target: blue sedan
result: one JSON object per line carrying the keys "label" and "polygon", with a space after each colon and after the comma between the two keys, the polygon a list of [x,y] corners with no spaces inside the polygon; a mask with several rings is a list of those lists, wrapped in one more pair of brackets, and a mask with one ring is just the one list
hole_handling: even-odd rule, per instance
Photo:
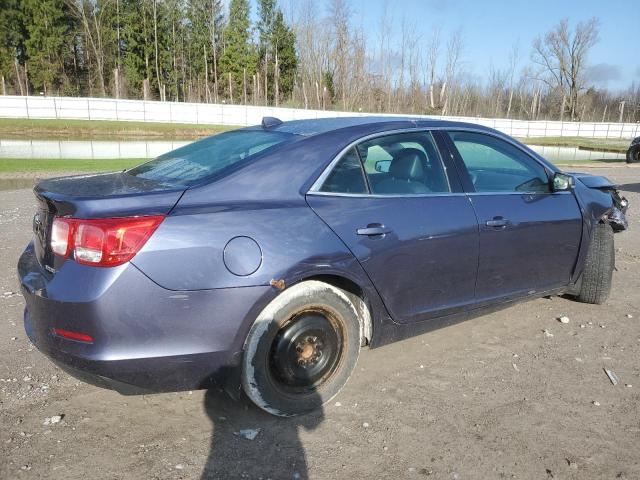
{"label": "blue sedan", "polygon": [[353,371],[362,346],[376,347],[529,299],[566,292],[587,303],[604,303],[609,293],[614,265],[614,233],[625,229],[627,202],[605,177],[565,173],[522,144],[497,131],[472,124],[406,118],[372,117],[291,121],[264,118],[262,125],[220,134],[185,146],[125,172],[44,180],[34,188],[38,209],[33,221],[34,238],[19,259],[18,271],[26,304],[23,324],[34,346],[79,379],[124,393],[175,391],[222,386],[236,398],[242,390],[259,407],[275,415],[293,415],[312,410],[335,396]]}

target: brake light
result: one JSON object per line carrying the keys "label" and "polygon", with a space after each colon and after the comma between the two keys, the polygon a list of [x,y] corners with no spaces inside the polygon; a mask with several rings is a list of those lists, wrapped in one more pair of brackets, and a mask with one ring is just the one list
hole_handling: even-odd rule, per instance
{"label": "brake light", "polygon": [[147,216],[143,217],[110,218],[106,219],[83,219],[56,217],[53,222],[51,236],[51,248],[54,253],[65,258],[71,257],[81,264],[105,267],[117,266],[127,262],[136,255],[164,219],[164,216]]}

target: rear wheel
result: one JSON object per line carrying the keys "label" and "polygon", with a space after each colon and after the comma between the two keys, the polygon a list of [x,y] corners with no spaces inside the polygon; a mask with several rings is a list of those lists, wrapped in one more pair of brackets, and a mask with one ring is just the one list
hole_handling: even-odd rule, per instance
{"label": "rear wheel", "polygon": [[331,285],[317,281],[306,281],[291,287],[280,294],[260,315],[254,324],[246,340],[242,372],[242,386],[248,397],[259,407],[272,414],[280,416],[290,416],[307,412],[319,407],[337,394],[347,381],[356,364],[360,346],[360,331],[357,311],[345,292]]}
{"label": "rear wheel", "polygon": [[594,304],[603,304],[607,299],[610,292],[613,272],[615,264],[614,234],[610,225],[606,224],[596,224],[594,228],[581,280],[580,289],[576,297],[579,301]]}
{"label": "rear wheel", "polygon": [[626,157],[626,162],[629,163],[636,163],[640,162],[640,143],[637,144],[632,146],[628,149]]}

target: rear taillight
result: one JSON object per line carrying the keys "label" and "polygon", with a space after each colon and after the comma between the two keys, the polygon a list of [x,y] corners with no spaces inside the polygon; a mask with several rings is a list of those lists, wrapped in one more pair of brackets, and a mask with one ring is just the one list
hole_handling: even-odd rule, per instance
{"label": "rear taillight", "polygon": [[65,258],[70,257],[80,264],[107,267],[120,265],[130,260],[139,251],[163,220],[165,216],[147,216],[139,217],[96,219],[81,219],[61,217],[56,217],[53,222],[51,236],[51,248],[54,253]]}

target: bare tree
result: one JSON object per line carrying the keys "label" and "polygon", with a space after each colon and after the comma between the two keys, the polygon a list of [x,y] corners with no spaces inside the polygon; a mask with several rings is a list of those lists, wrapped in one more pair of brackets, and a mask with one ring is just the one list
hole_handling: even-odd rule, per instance
{"label": "bare tree", "polygon": [[436,80],[438,59],[439,59],[441,36],[441,31],[440,27],[434,27],[432,31],[431,39],[429,43],[427,58],[429,70],[429,105],[431,109],[435,109],[435,103],[434,92]]}
{"label": "bare tree", "polygon": [[[449,114],[448,110],[450,103],[451,92],[454,90],[453,85],[454,80],[457,73],[463,50],[464,44],[461,30],[456,30],[451,36],[447,44],[447,54],[445,72],[445,80],[442,86],[440,94],[441,103],[443,103],[442,114],[443,115]],[[446,89],[448,85],[449,90]]]}
{"label": "bare tree", "polygon": [[304,82],[315,89],[316,108],[321,109],[323,104],[320,93],[324,83],[324,76],[329,70],[330,34],[328,25],[323,20],[318,11],[316,2],[312,0],[300,0],[297,11],[298,15],[293,27],[296,34],[299,59],[299,75]]}
{"label": "bare tree", "polygon": [[330,61],[333,67],[332,71],[337,89],[336,93],[340,96],[343,110],[347,108],[347,90],[348,72],[350,65],[349,61],[350,39],[350,28],[349,23],[352,11],[346,0],[331,0],[329,7],[329,23],[333,42]]}
{"label": "bare tree", "polygon": [[155,64],[156,76],[158,84],[158,88],[160,93],[160,97],[161,101],[165,101],[165,89],[161,79],[161,75],[159,63],[158,21],[158,0],[152,0],[153,14],[154,45],[155,55]]}
{"label": "bare tree", "polygon": [[391,54],[390,45],[393,27],[393,19],[389,12],[389,2],[385,0],[383,7],[383,12],[380,18],[379,27],[379,38],[380,42],[379,47],[380,50],[378,59],[379,65],[379,83],[378,90],[381,95],[378,109],[383,109],[385,104],[388,111],[391,107],[392,90],[391,73]]}
{"label": "bare tree", "polygon": [[515,71],[518,63],[519,55],[519,49],[517,44],[512,47],[509,57],[509,84],[508,88],[509,92],[508,94],[509,96],[506,114],[506,118],[510,118],[513,103],[514,91],[514,83]]}
{"label": "bare tree", "polygon": [[85,38],[86,46],[91,49],[96,63],[95,73],[97,77],[100,89],[100,94],[105,97],[106,93],[105,76],[104,68],[105,54],[102,43],[102,13],[107,6],[108,8],[109,0],[102,3],[100,11],[96,12],[97,6],[91,2],[87,2],[83,0],[67,0],[66,3],[70,10],[82,26]]}
{"label": "bare tree", "polygon": [[597,18],[593,18],[585,22],[578,23],[575,30],[571,30],[567,19],[562,20],[551,30],[542,37],[536,38],[533,43],[532,61],[539,66],[540,72],[538,77],[552,89],[567,100],[571,120],[576,120],[578,109],[579,92],[585,88],[585,80],[584,76],[587,56],[590,50],[598,40],[599,27]]}

